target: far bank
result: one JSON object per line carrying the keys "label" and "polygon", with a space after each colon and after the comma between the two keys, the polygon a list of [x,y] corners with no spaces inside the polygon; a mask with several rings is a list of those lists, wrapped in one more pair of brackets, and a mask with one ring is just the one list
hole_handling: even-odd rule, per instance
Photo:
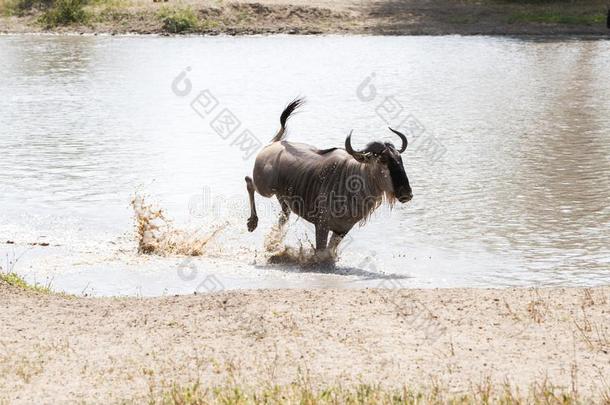
{"label": "far bank", "polygon": [[376,35],[537,35],[545,36],[564,35],[595,37],[610,37],[610,30],[607,26],[608,12],[606,3],[598,0],[584,2],[538,1],[524,2],[515,0],[499,1],[461,2],[450,0],[429,2],[421,0],[401,1],[341,0],[337,1],[265,0],[259,2],[204,0],[164,1],[144,0],[0,0],[0,33],[26,33],[49,32],[55,33],[160,34],[244,35],[259,34],[353,34]]}

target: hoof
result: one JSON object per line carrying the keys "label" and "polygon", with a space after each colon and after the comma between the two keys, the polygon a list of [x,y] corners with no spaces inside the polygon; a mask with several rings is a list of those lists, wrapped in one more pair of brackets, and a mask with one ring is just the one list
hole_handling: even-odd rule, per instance
{"label": "hoof", "polygon": [[269,257],[268,260],[268,264],[290,264],[291,260],[290,261],[291,258],[284,253],[286,252],[280,252]]}
{"label": "hoof", "polygon": [[250,217],[247,222],[248,231],[251,232],[252,232],[256,229],[258,222],[258,217],[254,216],[256,217]]}
{"label": "hoof", "polygon": [[316,263],[321,266],[326,267],[334,267],[337,259],[335,252],[329,249],[320,250],[315,252],[314,258]]}

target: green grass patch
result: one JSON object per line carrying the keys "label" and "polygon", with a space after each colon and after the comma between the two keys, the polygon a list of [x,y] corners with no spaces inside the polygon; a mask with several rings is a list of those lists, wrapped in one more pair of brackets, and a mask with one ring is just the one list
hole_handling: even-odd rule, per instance
{"label": "green grass patch", "polygon": [[0,1],[0,10],[2,14],[11,16],[14,15],[19,16],[23,16],[38,10],[46,10],[50,8],[53,4],[53,0],[6,0],[4,1]]}
{"label": "green grass patch", "polygon": [[199,26],[199,20],[195,12],[190,7],[182,8],[174,8],[164,7],[159,11],[158,16],[161,20],[163,25],[163,30],[170,33],[179,33],[192,32],[197,30]]}
{"label": "green grass patch", "polygon": [[527,23],[557,24],[576,25],[594,25],[606,23],[606,15],[601,13],[589,14],[571,14],[563,12],[553,11],[541,11],[539,12],[520,12],[511,14],[508,19],[508,23],[526,22]]}
{"label": "green grass patch", "polygon": [[569,4],[573,3],[573,0],[496,0],[497,3],[512,4],[530,5],[547,4]]}
{"label": "green grass patch", "polygon": [[383,405],[399,404],[410,405],[431,405],[452,404],[456,405],[499,404],[505,405],[542,404],[572,405],[589,403],[585,398],[581,398],[577,393],[554,387],[545,382],[534,384],[528,392],[523,394],[508,383],[495,387],[488,381],[472,388],[470,392],[455,394],[436,385],[423,390],[413,390],[406,387],[399,389],[384,388],[380,385],[360,385],[348,388],[338,386],[323,388],[313,388],[310,384],[296,383],[285,386],[269,386],[255,390],[233,385],[221,387],[202,387],[199,383],[187,386],[176,385],[158,396],[150,392],[149,405],[173,405],[234,404],[238,405],[259,404],[289,404],[312,405],[362,404]]}
{"label": "green grass patch", "polygon": [[217,20],[206,18],[200,22],[199,28],[203,30],[211,30],[218,29],[221,25],[221,23]]}
{"label": "green grass patch", "polygon": [[53,7],[43,13],[39,18],[39,22],[48,28],[77,24],[85,24],[89,21],[90,15],[84,8],[86,4],[86,0],[56,0],[53,5]]}
{"label": "green grass patch", "polygon": [[0,280],[12,286],[25,290],[40,293],[48,294],[53,293],[49,285],[45,286],[38,284],[33,285],[28,283],[20,276],[15,273],[0,273]]}
{"label": "green grass patch", "polygon": [[87,5],[90,6],[95,7],[110,8],[108,7],[117,8],[126,8],[130,5],[128,0],[88,0]]}
{"label": "green grass patch", "polygon": [[96,14],[96,20],[100,22],[104,22],[108,21],[113,22],[119,22],[127,20],[130,16],[130,14],[120,10],[112,8],[108,8],[103,10]]}
{"label": "green grass patch", "polygon": [[90,22],[93,23],[97,22],[104,23],[113,23],[124,24],[133,18],[137,18],[136,13],[129,9],[129,2],[126,0],[88,0],[86,10],[90,11]]}

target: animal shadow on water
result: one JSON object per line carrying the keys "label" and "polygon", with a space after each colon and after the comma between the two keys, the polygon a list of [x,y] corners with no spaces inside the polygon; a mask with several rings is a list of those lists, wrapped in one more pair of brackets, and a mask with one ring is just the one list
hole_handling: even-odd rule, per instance
{"label": "animal shadow on water", "polygon": [[338,257],[329,258],[325,257],[320,258],[315,256],[315,251],[311,250],[304,250],[302,247],[298,249],[287,247],[285,251],[278,252],[267,259],[267,264],[260,267],[272,267],[288,273],[310,273],[331,274],[345,276],[356,276],[366,280],[400,280],[412,278],[411,276],[396,274],[389,274],[367,270],[367,269],[354,266],[337,266],[336,261]]}

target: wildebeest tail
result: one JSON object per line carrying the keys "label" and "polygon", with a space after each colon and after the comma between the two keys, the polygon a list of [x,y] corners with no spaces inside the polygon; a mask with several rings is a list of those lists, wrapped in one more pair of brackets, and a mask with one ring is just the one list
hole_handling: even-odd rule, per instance
{"label": "wildebeest tail", "polygon": [[281,115],[280,118],[281,127],[277,133],[272,139],[271,142],[275,142],[279,141],[283,139],[286,133],[286,123],[288,119],[293,113],[295,110],[305,103],[305,99],[301,98],[296,98],[286,106]]}

